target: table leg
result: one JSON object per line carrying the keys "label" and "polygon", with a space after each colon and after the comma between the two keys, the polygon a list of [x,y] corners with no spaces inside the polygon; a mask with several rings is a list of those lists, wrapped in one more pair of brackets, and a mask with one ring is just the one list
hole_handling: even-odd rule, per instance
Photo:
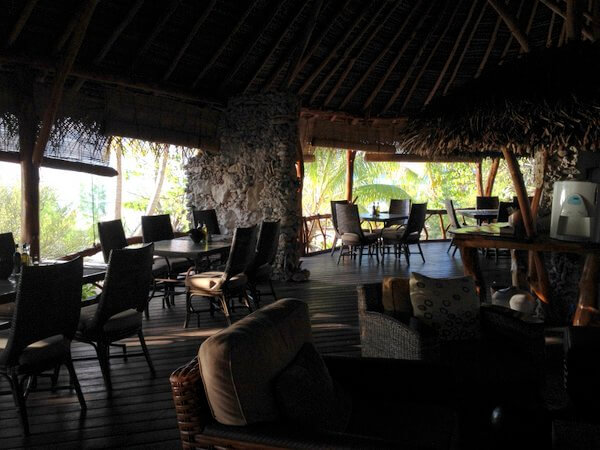
{"label": "table leg", "polygon": [[475,248],[461,246],[463,245],[458,244],[460,249],[463,268],[465,274],[474,278],[477,291],[481,302],[485,302],[486,298],[485,284],[479,263],[478,250]]}
{"label": "table leg", "polygon": [[442,232],[442,236],[445,240],[446,238],[446,227],[444,227],[444,215],[442,214],[438,214],[438,216],[440,220],[440,229]]}
{"label": "table leg", "polygon": [[573,321],[573,325],[578,326],[585,326],[597,324],[599,317],[598,302],[597,298],[598,294],[598,273],[600,269],[600,256],[596,254],[587,254],[579,285],[579,298]]}

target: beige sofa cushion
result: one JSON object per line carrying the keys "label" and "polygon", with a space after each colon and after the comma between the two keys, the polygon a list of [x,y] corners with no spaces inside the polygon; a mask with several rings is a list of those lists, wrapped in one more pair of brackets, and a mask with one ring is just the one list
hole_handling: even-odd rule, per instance
{"label": "beige sofa cushion", "polygon": [[479,309],[480,304],[473,278],[467,276],[455,278],[440,279],[432,278],[413,272],[410,279],[410,296],[415,317],[437,330],[440,340],[448,341],[476,339],[480,336]]}
{"label": "beige sofa cushion", "polygon": [[399,319],[404,317],[408,318],[413,315],[413,308],[411,303],[409,278],[389,277],[384,277],[382,284],[382,305],[385,313]]}
{"label": "beige sofa cushion", "polygon": [[274,394],[273,381],[281,371],[293,361],[304,344],[312,341],[308,309],[306,303],[296,299],[282,299],[255,312],[206,340],[199,348],[199,363],[206,395],[214,418],[222,424],[242,426],[260,422],[273,421],[280,418]]}

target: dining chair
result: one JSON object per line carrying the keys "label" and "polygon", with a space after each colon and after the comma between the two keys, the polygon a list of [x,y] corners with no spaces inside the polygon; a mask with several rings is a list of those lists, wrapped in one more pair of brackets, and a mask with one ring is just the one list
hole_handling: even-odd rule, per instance
{"label": "dining chair", "polygon": [[[229,304],[233,297],[238,295],[251,313],[253,309],[246,291],[248,277],[245,272],[255,255],[256,243],[256,226],[244,228],[239,228],[235,230],[231,247],[227,262],[223,271],[213,271],[197,273],[190,267],[185,279],[186,293],[186,315],[184,323],[184,328],[188,327],[190,315],[196,314],[199,328],[200,323],[199,314],[208,311],[213,317],[215,309],[219,309],[224,313],[227,323],[231,324],[230,308]],[[209,299],[209,310],[201,310],[193,307],[193,300],[196,296]]]}
{"label": "dining chair", "polygon": [[[120,219],[98,222],[98,234],[105,264],[108,263],[110,255],[112,250],[119,250],[128,246],[123,225]],[[152,272],[153,274],[152,289],[147,302],[154,298],[157,292],[162,292],[162,308],[171,306],[169,298],[172,288],[170,285],[173,281],[170,277],[170,267],[165,258],[155,257],[153,260]],[[146,318],[149,318],[149,304],[145,309]]]}
{"label": "dining chair", "polygon": [[[165,240],[171,240],[175,238],[175,234],[171,222],[170,214],[160,214],[162,215],[144,216],[141,217],[142,238],[144,243],[148,243]],[[194,262],[184,258],[173,258],[161,257],[165,263],[166,269],[161,276],[160,281],[165,283],[167,301],[167,306],[174,305],[175,291],[175,286],[183,287],[183,278],[179,275],[186,272]]]}
{"label": "dining chair", "polygon": [[[378,241],[380,234],[379,232],[365,232],[361,227],[358,206],[354,204],[336,204],[336,212],[338,224],[338,229],[341,236],[342,244],[337,263],[339,264],[341,258],[346,256],[355,257],[355,249],[358,248],[359,265],[362,265],[362,258],[365,246],[367,248],[369,257],[374,254],[379,263],[379,254]],[[343,253],[345,248],[348,253]]]}
{"label": "dining chair", "polygon": [[[389,210],[389,214],[398,214],[406,216],[409,216],[411,200],[409,199],[390,199]],[[396,221],[389,221],[388,224],[391,225],[398,225],[406,222],[407,219],[400,219]]]}
{"label": "dining chair", "polygon": [[427,203],[412,203],[408,221],[405,225],[401,225],[395,230],[388,230],[382,233],[382,237],[383,245],[397,245],[405,256],[407,262],[410,266],[410,245],[417,245],[419,252],[424,264],[425,258],[420,243],[420,235],[425,225],[425,221],[427,210]]}
{"label": "dining chair", "polygon": [[155,372],[146,344],[142,328],[142,314],[146,306],[150,287],[152,282],[152,274],[153,244],[147,244],[138,248],[116,249],[111,251],[102,292],[98,304],[84,308],[82,311],[75,339],[91,345],[95,349],[107,391],[111,392],[113,387],[110,372],[110,348],[114,343],[130,337],[138,336],[143,353],[123,353],[125,358],[144,355],[153,377]]}
{"label": "dining chair", "polygon": [[277,297],[271,279],[279,242],[280,228],[280,220],[271,222],[265,221],[262,222],[259,232],[255,255],[245,272],[248,278],[248,286],[257,307],[260,307],[260,303],[263,293],[256,287],[259,283],[264,282],[268,283],[270,288],[270,295],[277,301]]}
{"label": "dining chair", "polygon": [[221,233],[216,212],[216,209],[208,209],[206,210],[192,210],[193,221],[194,223],[194,227],[198,227],[202,225],[202,224],[206,225],[209,234],[213,234],[220,235]]}
{"label": "dining chair", "polygon": [[[450,227],[449,231],[460,229],[462,227],[458,219],[454,205],[453,200],[447,198],[444,202],[445,207],[450,223]],[[452,256],[454,257],[458,247],[455,245],[454,238],[452,238],[449,246],[446,253],[448,253],[453,245],[455,246]]]}
{"label": "dining chair", "polygon": [[334,230],[334,236],[330,255],[333,256],[336,250],[337,241],[341,238],[341,234],[339,232],[337,216],[336,205],[341,204],[347,204],[351,203],[347,200],[330,200],[331,211],[331,215],[332,223]]}
{"label": "dining chair", "polygon": [[[0,272],[5,272],[0,275],[0,279],[7,279],[12,273],[14,266],[14,262],[15,244],[12,232],[0,233]],[[10,303],[0,304],[0,320],[5,321],[10,321],[13,315],[15,302],[8,302]]]}
{"label": "dining chair", "polygon": [[0,335],[0,375],[8,381],[25,435],[29,435],[29,425],[26,401],[37,377],[51,370],[55,372],[62,365],[67,367],[70,378],[71,388],[75,389],[81,409],[86,411],[86,404],[73,364],[71,354],[71,342],[76,331],[80,315],[83,268],[83,259],[79,257],[68,262],[44,266],[26,266],[22,268],[17,288],[15,307],[11,328],[6,335]]}
{"label": "dining chair", "polygon": [[[498,208],[498,214],[495,222],[508,222],[510,213],[515,206],[513,202],[506,202],[500,201]],[[510,251],[507,249],[503,249],[497,248],[495,249],[487,249],[489,253],[489,251],[493,251],[494,255],[496,265],[500,256],[506,256],[510,257]]]}
{"label": "dining chair", "polygon": [[497,209],[499,205],[499,197],[497,196],[477,196],[476,203],[476,209]]}

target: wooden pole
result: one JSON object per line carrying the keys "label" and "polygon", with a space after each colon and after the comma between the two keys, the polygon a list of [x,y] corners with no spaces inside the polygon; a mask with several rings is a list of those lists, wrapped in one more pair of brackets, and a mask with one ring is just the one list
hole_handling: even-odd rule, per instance
{"label": "wooden pole", "polygon": [[484,193],[485,196],[492,196],[493,188],[498,169],[499,165],[499,158],[494,158],[491,164],[486,182],[486,185]]}
{"label": "wooden pole", "polygon": [[482,171],[482,163],[483,162],[479,161],[476,164],[476,180],[477,190],[478,196],[483,196],[484,192],[483,190]]}
{"label": "wooden pole", "polygon": [[589,326],[593,321],[597,323],[600,318],[600,312],[598,308],[598,274],[600,271],[600,263],[599,256],[594,254],[588,254],[586,258],[579,284],[579,298],[573,321],[573,326]]}
{"label": "wooden pole", "polygon": [[86,30],[98,2],[98,0],[88,0],[82,15],[72,34],[71,39],[62,63],[58,69],[53,84],[48,104],[44,113],[40,130],[33,150],[32,159],[33,163],[39,167],[51,132],[62,97],[65,82],[76,58],[84,38]]}
{"label": "wooden pole", "polygon": [[527,54],[530,50],[528,39],[526,35],[521,28],[519,24],[517,19],[511,14],[501,1],[497,0],[488,0],[488,2],[496,11],[503,20],[515,38],[519,43],[522,49]]}
{"label": "wooden pole", "polygon": [[9,35],[5,45],[6,48],[12,46],[17,39],[35,7],[37,0],[28,0],[25,4],[18,19]]}
{"label": "wooden pole", "polygon": [[346,150],[346,198],[348,202],[352,202],[353,198],[353,184],[354,164],[356,152],[352,150]]}
{"label": "wooden pole", "polygon": [[566,34],[567,42],[575,41],[580,40],[581,36],[581,16],[580,12],[582,8],[580,8],[581,4],[580,0],[567,0],[566,17]]}
{"label": "wooden pole", "polygon": [[513,184],[518,199],[519,207],[522,216],[527,237],[535,237],[535,230],[530,205],[519,164],[514,153],[505,146],[502,150]]}

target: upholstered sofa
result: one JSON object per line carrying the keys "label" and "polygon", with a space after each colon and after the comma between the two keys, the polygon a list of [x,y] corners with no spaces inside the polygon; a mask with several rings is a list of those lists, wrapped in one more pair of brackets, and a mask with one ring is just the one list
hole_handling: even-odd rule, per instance
{"label": "upholstered sofa", "polygon": [[[458,448],[458,427],[453,386],[451,377],[444,377],[444,383],[439,383],[440,367],[430,363],[368,358],[322,357],[328,372],[336,387],[343,391],[349,419],[343,429],[331,430],[290,421],[281,404],[280,378],[292,368],[307,347],[313,348],[308,308],[304,302],[294,299],[283,299],[253,313],[206,340],[200,347],[198,356],[172,374],[170,378],[183,448],[219,446],[237,448]],[[300,389],[295,410],[305,410],[304,398],[315,400],[314,391]],[[301,387],[312,381],[305,377],[298,380]]]}

